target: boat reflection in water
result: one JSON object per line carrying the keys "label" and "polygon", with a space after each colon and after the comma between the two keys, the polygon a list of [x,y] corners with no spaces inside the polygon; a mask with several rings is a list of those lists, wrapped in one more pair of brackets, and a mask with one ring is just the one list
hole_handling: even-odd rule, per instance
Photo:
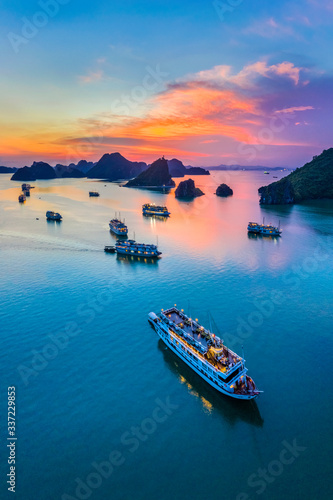
{"label": "boat reflection in water", "polygon": [[162,352],[165,363],[168,367],[176,376],[182,384],[186,386],[190,394],[198,399],[206,412],[212,413],[216,411],[222,415],[230,424],[234,424],[240,420],[258,427],[262,427],[264,422],[259,410],[257,403],[254,399],[245,401],[229,398],[221,394],[208,384],[165,345],[163,341],[159,339],[158,344],[158,349]]}
{"label": "boat reflection in water", "polygon": [[127,264],[136,264],[134,263],[141,264],[148,264],[153,266],[157,266],[159,261],[157,258],[153,259],[144,257],[127,255],[121,254],[118,253],[116,258],[117,262]]}
{"label": "boat reflection in water", "polygon": [[248,239],[261,240],[275,242],[280,242],[280,238],[279,236],[269,235],[265,235],[258,233],[254,233],[248,232]]}

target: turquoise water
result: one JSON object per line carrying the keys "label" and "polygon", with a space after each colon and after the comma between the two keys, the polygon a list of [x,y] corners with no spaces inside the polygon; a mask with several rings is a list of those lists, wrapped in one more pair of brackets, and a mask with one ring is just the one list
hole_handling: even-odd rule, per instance
{"label": "turquoise water", "polygon": [[[317,499],[333,497],[329,465],[332,443],[331,425],[333,414],[331,371],[332,348],[333,202],[323,201],[292,207],[261,208],[258,203],[257,188],[273,179],[259,172],[220,172],[194,179],[206,195],[189,203],[176,201],[173,194],[152,193],[84,179],[38,181],[24,205],[18,204],[19,185],[4,174],[0,178],[1,416],[2,435],[6,438],[6,386],[17,386],[17,499],[21,500],[85,499],[111,500],[238,499]],[[217,393],[163,346],[147,322],[147,314],[177,304],[207,326],[210,313],[215,331],[239,354],[244,350],[250,375],[264,393],[254,402],[237,402]],[[122,259],[103,252],[104,246],[116,240],[108,231],[108,222],[119,210],[137,241],[158,244],[163,256],[156,264]],[[280,219],[283,235],[278,239],[249,237],[245,228],[249,220],[261,222],[262,218],[277,225]],[[140,206],[149,201],[167,205],[173,215],[167,221],[142,218]],[[212,194],[220,182],[227,182],[234,190],[233,198],[221,199]],[[6,495],[6,446],[1,447],[1,495]],[[57,210],[64,216],[61,224],[45,222],[45,210]],[[101,198],[88,198],[88,190],[99,190]]]}

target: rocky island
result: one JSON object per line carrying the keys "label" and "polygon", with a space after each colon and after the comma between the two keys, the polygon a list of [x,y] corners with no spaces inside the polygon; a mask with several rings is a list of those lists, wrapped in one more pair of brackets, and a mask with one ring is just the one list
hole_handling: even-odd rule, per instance
{"label": "rocky island", "polygon": [[175,158],[173,159],[168,161],[169,170],[172,177],[183,177],[186,175],[210,175],[209,171],[203,168],[199,167],[185,167],[181,161]]}
{"label": "rocky island", "polygon": [[314,199],[333,198],[333,148],[324,151],[318,156],[313,157],[312,161],[299,168],[280,180],[259,189],[260,199],[260,204],[265,205],[275,205],[292,204]]}
{"label": "rocky island", "polygon": [[135,177],[146,169],[148,165],[144,162],[133,162],[128,160],[119,153],[116,152],[111,154],[104,154],[100,160],[96,163],[97,164],[86,173],[88,178],[104,179],[110,181],[126,180]]}
{"label": "rocky island", "polygon": [[204,194],[200,189],[195,187],[195,183],[192,179],[188,179],[188,180],[180,182],[175,192],[175,194],[176,198],[183,199],[192,199],[196,197],[204,195]]}
{"label": "rocky island", "polygon": [[48,163],[42,162],[34,162],[30,168],[26,166],[17,170],[11,178],[11,180],[28,181],[34,181],[38,179],[44,180],[47,179],[53,179],[57,177],[56,173],[53,167],[51,167]]}
{"label": "rocky island", "polygon": [[18,169],[4,166],[0,166],[0,174],[13,173]]}
{"label": "rocky island", "polygon": [[227,185],[223,183],[217,188],[216,193],[216,195],[220,197],[225,197],[232,196],[233,194],[233,190]]}
{"label": "rocky island", "polygon": [[164,157],[159,159],[152,163],[150,167],[149,167],[141,173],[135,178],[126,183],[124,187],[136,187],[154,189],[160,189],[171,188],[175,186],[175,183],[172,179],[170,174],[168,164],[168,162]]}

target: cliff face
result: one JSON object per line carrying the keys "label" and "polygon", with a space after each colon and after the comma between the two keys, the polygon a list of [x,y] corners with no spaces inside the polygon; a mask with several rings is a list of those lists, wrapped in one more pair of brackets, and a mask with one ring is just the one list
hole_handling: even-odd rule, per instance
{"label": "cliff face", "polygon": [[321,155],[314,157],[312,161],[299,168],[284,178],[267,186],[259,188],[259,192],[261,196],[260,203],[269,205],[276,204],[291,204],[313,199],[333,198],[333,148],[324,151]]}
{"label": "cliff face", "polygon": [[114,153],[110,154],[104,154],[94,167],[87,172],[87,177],[90,178],[105,179],[112,181],[127,179],[130,179],[136,176],[147,168],[147,164],[143,162],[131,162],[118,153]]}
{"label": "cliff face", "polygon": [[233,195],[233,191],[229,186],[225,184],[221,184],[217,189],[216,191],[216,195],[222,197],[227,197]]}
{"label": "cliff face", "polygon": [[168,166],[167,160],[163,158],[157,160],[146,170],[140,174],[134,179],[131,180],[124,186],[129,187],[169,187],[174,187],[175,184],[171,177]]}
{"label": "cliff face", "polygon": [[56,174],[54,169],[48,164],[44,162],[34,162],[31,167],[24,167],[17,170],[11,178],[11,180],[30,181],[34,181],[38,179],[52,179],[56,178]]}
{"label": "cliff face", "polygon": [[180,182],[175,192],[175,194],[176,198],[187,199],[192,199],[196,197],[204,195],[204,194],[200,189],[195,187],[195,183],[192,179],[188,179],[188,180]]}

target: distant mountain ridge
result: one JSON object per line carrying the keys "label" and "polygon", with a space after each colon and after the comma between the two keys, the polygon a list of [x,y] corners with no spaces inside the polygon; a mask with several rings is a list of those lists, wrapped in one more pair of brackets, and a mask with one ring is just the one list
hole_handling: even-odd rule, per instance
{"label": "distant mountain ridge", "polygon": [[329,198],[327,199],[333,199],[333,148],[324,151],[318,156],[314,156],[312,161],[297,169],[285,177],[278,181],[262,187],[258,190],[261,196],[260,200],[260,204],[265,205],[293,204],[308,200]]}

